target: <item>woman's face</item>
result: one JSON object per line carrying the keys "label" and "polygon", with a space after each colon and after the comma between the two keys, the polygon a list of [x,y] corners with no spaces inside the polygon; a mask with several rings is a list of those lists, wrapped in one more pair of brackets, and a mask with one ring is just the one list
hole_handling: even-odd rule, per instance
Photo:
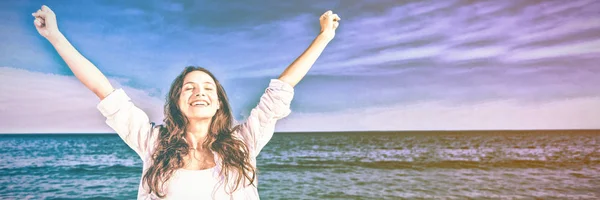
{"label": "woman's face", "polygon": [[193,120],[210,119],[214,116],[220,105],[217,92],[217,87],[214,81],[207,73],[200,71],[194,71],[187,74],[184,79],[178,104],[184,116],[186,116],[188,120],[193,121]]}

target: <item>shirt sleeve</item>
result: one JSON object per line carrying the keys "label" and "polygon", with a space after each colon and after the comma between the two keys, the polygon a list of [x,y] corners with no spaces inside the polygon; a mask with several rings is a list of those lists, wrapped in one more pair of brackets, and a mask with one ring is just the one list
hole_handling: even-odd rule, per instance
{"label": "shirt sleeve", "polygon": [[131,100],[122,89],[116,89],[103,99],[97,106],[97,108],[102,114],[106,118],[106,122],[112,129],[116,131],[126,144],[131,148],[143,159],[149,148],[149,145],[153,144],[151,135],[154,124],[150,122],[146,113],[134,105]]}
{"label": "shirt sleeve", "polygon": [[253,157],[256,157],[262,149],[268,142],[273,137],[276,121],[287,116],[291,113],[290,105],[294,95],[294,88],[290,85],[278,79],[272,79],[268,87],[265,92],[261,97],[257,106],[251,110],[250,115],[245,122],[240,125],[239,134],[245,142],[249,149]]}

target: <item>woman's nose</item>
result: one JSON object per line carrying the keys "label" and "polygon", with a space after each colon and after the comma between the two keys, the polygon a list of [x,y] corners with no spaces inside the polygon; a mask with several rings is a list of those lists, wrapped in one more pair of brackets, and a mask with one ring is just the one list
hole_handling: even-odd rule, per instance
{"label": "woman's nose", "polygon": [[204,91],[202,89],[198,89],[195,95],[196,96],[205,96],[206,95]]}

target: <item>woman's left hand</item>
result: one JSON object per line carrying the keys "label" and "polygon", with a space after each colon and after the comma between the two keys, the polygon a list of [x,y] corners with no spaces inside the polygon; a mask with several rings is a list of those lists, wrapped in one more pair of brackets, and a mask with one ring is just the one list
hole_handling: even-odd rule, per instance
{"label": "woman's left hand", "polygon": [[335,14],[330,10],[326,12],[320,17],[321,32],[319,33],[324,36],[329,40],[333,39],[335,35],[335,31],[339,25],[339,21],[342,19],[336,14]]}

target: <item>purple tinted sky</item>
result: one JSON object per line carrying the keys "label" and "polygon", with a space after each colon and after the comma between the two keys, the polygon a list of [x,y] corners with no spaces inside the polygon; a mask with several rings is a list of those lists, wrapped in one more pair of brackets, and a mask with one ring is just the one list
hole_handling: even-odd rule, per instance
{"label": "purple tinted sky", "polygon": [[[318,15],[331,8],[343,18],[338,33],[308,75],[297,87],[292,109],[306,118],[302,126],[290,120],[284,122],[292,130],[337,130],[337,128],[305,128],[313,114],[317,116],[353,113],[358,110],[370,113],[369,109],[393,108],[430,102],[450,107],[477,105],[488,102],[510,101],[517,106],[534,106],[561,101],[576,108],[581,105],[564,101],[600,97],[600,2],[593,0],[569,1],[407,1],[250,1],[246,3],[187,1],[6,1],[0,2],[0,18],[5,20],[0,26],[0,67],[0,73],[11,74],[10,83],[6,77],[3,84],[21,84],[31,79],[26,76],[37,73],[62,75],[64,79],[72,78],[72,74],[49,44],[36,34],[30,14],[43,3],[49,5],[57,14],[61,30],[82,53],[91,60],[110,78],[126,87],[140,90],[149,98],[159,99],[155,113],[161,113],[160,103],[174,77],[187,65],[201,65],[214,72],[227,89],[237,119],[243,119],[255,104],[270,78],[274,78],[305,49],[318,32]],[[2,120],[29,108],[20,100],[29,98],[22,90],[5,87],[20,94],[0,94],[3,105]],[[401,126],[386,128],[366,122],[360,126],[344,125],[345,130],[405,129]],[[26,90],[29,95],[47,93],[49,89],[32,86]],[[22,119],[12,118],[18,125],[31,116],[18,114]],[[600,111],[599,103],[591,103],[587,109]],[[502,123],[491,123],[490,128],[502,128]],[[27,128],[10,126],[7,130],[27,130]],[[447,127],[455,129],[474,127],[466,125]],[[581,128],[600,127],[594,124],[584,124]],[[430,129],[442,129],[446,126],[432,125]],[[544,127],[522,125],[523,129]],[[47,129],[62,131],[59,125]],[[388,119],[389,124],[403,123]],[[97,102],[92,101],[88,106],[92,108]],[[564,128],[578,128],[566,124]],[[558,123],[565,118],[554,118]]]}

